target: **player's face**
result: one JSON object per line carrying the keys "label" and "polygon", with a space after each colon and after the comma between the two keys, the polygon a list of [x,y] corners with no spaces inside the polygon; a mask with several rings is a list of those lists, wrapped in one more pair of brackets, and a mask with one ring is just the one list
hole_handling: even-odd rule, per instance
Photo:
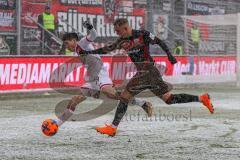
{"label": "player's face", "polygon": [[73,40],[65,40],[64,43],[65,47],[71,51],[74,52],[77,44],[76,40],[72,39]]}
{"label": "player's face", "polygon": [[114,27],[116,34],[120,36],[121,37],[125,37],[129,36],[129,32],[127,31],[129,30],[128,25],[123,25],[119,26],[118,25],[114,26]]}

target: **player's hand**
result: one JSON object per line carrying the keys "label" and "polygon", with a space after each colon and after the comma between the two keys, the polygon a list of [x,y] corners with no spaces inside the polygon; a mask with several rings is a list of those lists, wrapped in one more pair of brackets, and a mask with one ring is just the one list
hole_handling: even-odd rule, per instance
{"label": "player's hand", "polygon": [[83,26],[89,30],[91,30],[93,27],[93,25],[87,21],[84,21],[83,24]]}
{"label": "player's hand", "polygon": [[168,56],[168,60],[172,63],[170,64],[174,64],[173,65],[177,63],[177,61],[175,57],[173,55],[169,54]]}

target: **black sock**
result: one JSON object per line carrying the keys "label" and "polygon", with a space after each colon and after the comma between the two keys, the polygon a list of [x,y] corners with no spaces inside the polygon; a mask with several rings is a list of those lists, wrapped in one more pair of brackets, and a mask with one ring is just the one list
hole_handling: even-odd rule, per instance
{"label": "black sock", "polygon": [[114,119],[112,123],[113,125],[117,127],[125,114],[127,110],[128,105],[129,104],[120,100],[119,105],[118,103],[117,109],[115,113]]}
{"label": "black sock", "polygon": [[168,104],[184,103],[195,102],[199,102],[199,97],[194,95],[182,94],[172,94],[166,102]]}

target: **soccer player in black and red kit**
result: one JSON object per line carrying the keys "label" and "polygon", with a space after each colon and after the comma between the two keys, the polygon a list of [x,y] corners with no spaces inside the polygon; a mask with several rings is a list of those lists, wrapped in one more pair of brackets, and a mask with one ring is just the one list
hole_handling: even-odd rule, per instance
{"label": "soccer player in black and red kit", "polygon": [[108,46],[91,51],[85,51],[81,54],[106,54],[114,50],[119,49],[125,49],[132,62],[135,64],[137,71],[133,78],[131,78],[126,87],[120,94],[120,101],[117,107],[114,119],[111,125],[107,125],[103,127],[96,127],[97,131],[103,134],[106,134],[110,136],[114,136],[116,134],[117,128],[120,122],[127,110],[129,100],[133,97],[138,94],[144,90],[148,89],[161,99],[167,104],[185,103],[194,102],[199,102],[206,106],[210,113],[214,113],[214,109],[210,99],[210,97],[207,93],[199,96],[187,94],[174,94],[170,92],[172,89],[172,85],[164,81],[158,70],[155,66],[153,58],[151,57],[149,49],[151,44],[156,44],[160,46],[166,53],[169,61],[173,64],[178,63],[174,56],[170,52],[168,46],[161,40],[155,36],[151,33],[145,30],[135,30],[131,28],[126,18],[120,18],[115,20],[114,24],[114,28],[116,32],[120,37],[116,42]]}

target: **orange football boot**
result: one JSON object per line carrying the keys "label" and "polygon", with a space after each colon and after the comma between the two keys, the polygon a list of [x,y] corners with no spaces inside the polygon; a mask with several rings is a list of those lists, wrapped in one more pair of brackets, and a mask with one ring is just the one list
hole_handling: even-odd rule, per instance
{"label": "orange football boot", "polygon": [[214,112],[214,108],[211,102],[209,94],[205,93],[206,94],[201,95],[199,99],[201,100],[199,101],[203,103],[203,105],[205,105],[207,107],[211,114],[215,113]]}
{"label": "orange football boot", "polygon": [[115,136],[117,129],[118,128],[115,128],[110,125],[106,125],[103,127],[96,127],[96,131],[102,134],[105,134],[113,137],[114,136]]}

